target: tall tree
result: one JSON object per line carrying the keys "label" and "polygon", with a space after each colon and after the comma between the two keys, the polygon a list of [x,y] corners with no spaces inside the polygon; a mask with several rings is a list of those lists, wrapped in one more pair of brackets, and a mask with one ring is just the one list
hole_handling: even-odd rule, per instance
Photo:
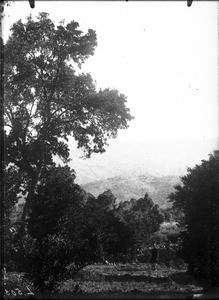
{"label": "tall tree", "polygon": [[107,89],[97,91],[95,84],[90,75],[80,72],[81,66],[89,56],[93,55],[97,43],[96,32],[90,29],[85,35],[79,28],[79,24],[73,21],[66,25],[61,21],[57,27],[49,18],[47,13],[40,13],[36,20],[29,16],[25,24],[20,20],[11,27],[11,34],[5,46],[5,97],[4,101],[5,111],[5,157],[6,163],[13,163],[25,174],[27,195],[22,217],[23,225],[26,218],[34,192],[44,169],[52,164],[54,155],[58,155],[65,163],[69,160],[69,151],[67,143],[70,134],[77,142],[78,147],[83,149],[85,157],[90,157],[91,153],[104,153],[108,138],[116,138],[118,129],[126,129],[129,121],[133,118],[126,106],[126,97],[115,90]]}
{"label": "tall tree", "polygon": [[219,286],[219,195],[218,168],[216,160],[213,156],[210,156],[209,160],[203,160],[201,164],[188,169],[188,174],[181,178],[182,184],[175,187],[176,191],[169,196],[174,208],[183,213],[181,216],[181,225],[183,230],[181,236],[182,241],[181,246],[181,253],[188,264],[189,273],[199,278],[205,279],[213,286]]}

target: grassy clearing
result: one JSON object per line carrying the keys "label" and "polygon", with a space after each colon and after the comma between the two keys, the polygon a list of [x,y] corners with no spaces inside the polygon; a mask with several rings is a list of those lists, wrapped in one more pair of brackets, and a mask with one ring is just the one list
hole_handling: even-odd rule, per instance
{"label": "grassy clearing", "polygon": [[[157,264],[154,266],[148,263],[142,263],[140,264],[127,264],[105,265],[98,264],[85,267],[84,269],[79,271],[76,277],[62,282],[58,285],[55,292],[49,295],[43,295],[35,292],[30,283],[22,281],[22,275],[17,283],[16,280],[16,275],[18,280],[18,275],[14,274],[13,280],[10,274],[8,274],[8,280],[4,281],[9,288],[9,281],[14,282],[9,289],[14,289],[15,285],[20,285],[22,291],[24,291],[27,285],[31,288],[35,298],[81,299],[102,298],[128,299],[133,297],[136,298],[158,298],[162,297],[175,298],[185,298],[195,293],[199,293],[202,291],[202,287],[198,286],[195,280],[186,274],[186,268],[180,269]],[[19,298],[19,295],[10,297],[7,295],[8,299],[15,298]]]}

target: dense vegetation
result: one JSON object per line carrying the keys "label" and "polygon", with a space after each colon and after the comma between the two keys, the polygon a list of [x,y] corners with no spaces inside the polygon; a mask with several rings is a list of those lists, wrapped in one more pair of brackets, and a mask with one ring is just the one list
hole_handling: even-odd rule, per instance
{"label": "dense vegetation", "polygon": [[[4,171],[3,185],[4,189],[3,208],[4,223],[1,228],[4,234],[0,243],[5,245],[2,260],[9,270],[24,272],[38,290],[42,291],[51,290],[62,280],[74,277],[84,266],[102,262],[111,262],[124,263],[136,261],[148,261],[150,257],[149,249],[154,242],[159,245],[160,255],[157,261],[166,263],[174,260],[176,251],[186,260],[191,275],[207,280],[213,285],[217,285],[219,266],[218,256],[219,216],[218,200],[219,198],[217,165],[213,157],[193,169],[189,169],[187,176],[182,177],[183,186],[178,185],[170,197],[173,207],[160,209],[147,194],[141,198],[118,203],[110,189],[95,197],[75,183],[76,173],[67,166],[69,160],[68,137],[72,134],[87,158],[93,153],[101,153],[105,151],[108,138],[116,138],[118,130],[128,128],[128,123],[132,118],[126,105],[126,97],[115,90],[107,89],[97,91],[91,76],[80,71],[81,66],[89,56],[93,55],[97,45],[96,34],[91,28],[85,35],[79,28],[79,24],[73,21],[66,25],[62,22],[56,27],[46,13],[41,13],[36,21],[29,16],[26,23],[19,21],[13,25],[11,35],[5,46],[4,90],[5,94],[4,104],[5,108],[4,125],[5,159],[3,167]],[[11,214],[21,195],[25,198],[21,219],[13,223],[11,219]],[[56,165],[53,160],[54,156],[59,156],[65,164],[64,166]],[[174,221],[169,227],[163,224]]]}
{"label": "dense vegetation", "polygon": [[[16,267],[18,271],[26,271],[29,277],[39,290],[52,289],[56,283],[70,274],[74,274],[80,269],[89,264],[108,261],[112,262],[125,262],[134,260],[140,249],[149,244],[150,238],[154,232],[158,230],[160,224],[163,220],[163,215],[159,209],[147,195],[143,198],[118,205],[116,205],[116,199],[110,191],[105,192],[96,198],[90,194],[87,194],[81,187],[74,183],[75,176],[74,171],[67,166],[62,167],[53,165],[42,175],[43,179],[37,188],[31,204],[30,211],[28,215],[26,234],[22,246],[16,238],[16,234],[11,236],[11,247],[10,251],[11,255],[7,260],[8,263]],[[70,272],[66,269],[71,264]]]}
{"label": "dense vegetation", "polygon": [[81,67],[88,58],[93,55],[97,44],[96,32],[90,28],[86,34],[79,29],[79,24],[73,21],[66,25],[61,21],[57,27],[49,18],[47,13],[40,13],[35,21],[30,14],[25,24],[20,20],[11,27],[11,34],[4,48],[4,122],[5,130],[4,134],[5,160],[7,165],[12,164],[16,166],[22,181],[22,188],[27,194],[20,224],[19,234],[21,240],[25,230],[26,218],[29,212],[33,196],[44,173],[53,163],[54,156],[58,156],[66,164],[69,160],[69,150],[67,142],[70,135],[74,137],[78,147],[84,149],[84,155],[89,158],[92,153],[104,153],[108,138],[116,138],[119,129],[127,129],[129,121],[133,118],[126,106],[126,96],[113,89],[98,90],[90,74],[85,74],[81,71]]}
{"label": "dense vegetation", "polygon": [[[130,170],[128,174],[122,172],[125,170],[121,170],[121,176],[112,177],[100,180],[90,182],[83,185],[84,189],[86,190],[95,196],[97,196],[101,193],[106,189],[110,189],[116,197],[118,201],[128,201],[132,198],[138,198],[142,197],[145,193],[150,192],[150,196],[157,205],[162,208],[171,207],[171,205],[167,200],[168,195],[174,191],[174,186],[180,183],[179,176],[162,176],[160,177],[147,174],[136,175],[135,173]],[[95,173],[101,172],[99,174],[100,177],[103,170],[96,169]]]}
{"label": "dense vegetation", "polygon": [[[75,173],[67,166],[61,167],[54,164],[42,174],[42,181],[37,187],[28,216],[24,242],[22,246],[16,238],[16,222],[13,226],[14,231],[8,231],[6,226],[5,243],[5,261],[9,267],[11,265],[19,271],[26,271],[28,276],[37,288],[42,291],[53,289],[60,280],[74,276],[85,266],[101,262],[103,263],[110,262],[124,263],[136,261],[141,262],[149,262],[151,243],[155,242],[159,248],[159,255],[158,262],[167,265],[172,262],[176,267],[181,264],[177,254],[188,264],[189,274],[203,281],[205,285],[218,286],[219,279],[218,246],[219,229],[218,184],[218,171],[215,158],[211,156],[210,159],[192,169],[188,169],[188,174],[181,178],[183,184],[175,187],[176,191],[169,196],[170,200],[173,204],[173,208],[161,209],[155,205],[147,194],[143,198],[117,203],[116,199],[109,189],[97,197],[88,193],[75,183]],[[6,197],[5,214],[9,215],[10,207],[14,206],[15,195],[19,190],[19,182],[16,170],[12,167],[6,170],[5,177],[8,190]]]}
{"label": "dense vegetation", "polygon": [[[113,89],[97,90],[94,81],[89,74],[84,74],[81,70],[82,64],[93,54],[97,44],[96,32],[90,28],[86,34],[79,29],[79,24],[73,21],[66,25],[63,20],[56,26],[49,18],[47,13],[40,13],[35,21],[30,15],[25,23],[20,20],[12,26],[10,36],[4,47],[4,81],[2,81],[4,90],[4,155],[5,159],[2,197],[4,200],[2,213],[5,221],[3,226],[4,236],[3,240],[5,253],[4,259],[17,270],[26,270],[35,283],[36,287],[45,288],[45,281],[50,288],[58,279],[60,274],[64,274],[65,268],[68,264],[73,263],[75,270],[96,259],[105,252],[114,255],[116,247],[109,247],[110,241],[117,245],[123,231],[122,222],[110,211],[99,204],[102,198],[98,196],[97,203],[92,196],[84,196],[85,192],[80,187],[74,183],[75,176],[74,171],[66,167],[56,167],[53,161],[54,156],[59,156],[66,165],[69,160],[68,136],[73,135],[78,147],[83,149],[85,157],[89,158],[92,153],[101,153],[105,151],[108,138],[116,138],[119,129],[126,129],[129,122],[132,118],[126,105],[126,96]],[[12,225],[9,216],[22,193],[25,200],[21,219]],[[120,252],[126,251],[122,246]],[[118,229],[115,235],[115,227]]]}
{"label": "dense vegetation", "polygon": [[170,199],[173,203],[173,207],[177,213],[179,222],[182,229],[180,237],[181,241],[180,246],[180,254],[188,264],[188,268],[190,273],[197,278],[204,279],[210,286],[219,286],[219,183],[219,168],[216,159],[211,155],[209,160],[203,160],[201,165],[196,165],[193,169],[189,168],[187,175],[181,178],[182,184],[175,187],[176,191],[170,195]]}

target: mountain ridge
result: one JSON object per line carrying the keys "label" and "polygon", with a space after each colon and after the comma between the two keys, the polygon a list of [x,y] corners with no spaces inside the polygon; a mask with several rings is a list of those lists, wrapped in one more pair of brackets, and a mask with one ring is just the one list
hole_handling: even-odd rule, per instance
{"label": "mountain ridge", "polygon": [[81,185],[86,191],[90,193],[96,197],[100,194],[107,190],[111,190],[116,197],[118,202],[122,201],[128,201],[132,198],[138,199],[144,197],[145,193],[146,193],[151,197],[155,204],[157,204],[163,208],[172,206],[168,201],[167,196],[174,191],[174,186],[180,183],[180,178],[177,176],[154,176],[147,174],[143,174],[135,176],[116,176],[101,180],[98,180]]}

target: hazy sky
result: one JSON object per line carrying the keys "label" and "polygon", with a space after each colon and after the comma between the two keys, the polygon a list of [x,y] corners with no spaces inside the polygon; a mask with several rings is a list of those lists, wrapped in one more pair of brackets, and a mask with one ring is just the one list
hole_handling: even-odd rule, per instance
{"label": "hazy sky", "polygon": [[[208,157],[209,152],[216,148],[216,139],[218,132],[218,40],[218,1],[194,1],[192,6],[188,8],[185,1],[132,1],[107,2],[103,1],[35,1],[35,9],[30,9],[28,1],[15,1],[11,6],[5,10],[6,14],[4,25],[4,37],[7,38],[10,26],[19,19],[23,19],[31,13],[35,15],[43,11],[48,12],[52,20],[56,23],[65,18],[66,22],[73,20],[78,22],[82,30],[90,28],[96,30],[98,43],[94,56],[88,59],[83,70],[90,73],[97,82],[97,86],[104,88],[108,87],[117,89],[128,97],[127,105],[135,117],[128,130],[120,131],[117,139],[111,142],[104,155],[94,155],[87,165],[98,164],[106,168],[116,165],[118,161],[126,165],[132,159],[132,164],[149,162],[153,164],[157,163],[157,170],[161,173],[173,172],[182,174],[189,167]],[[72,156],[78,157],[78,153],[71,148]],[[80,164],[76,157],[75,164]]]}

